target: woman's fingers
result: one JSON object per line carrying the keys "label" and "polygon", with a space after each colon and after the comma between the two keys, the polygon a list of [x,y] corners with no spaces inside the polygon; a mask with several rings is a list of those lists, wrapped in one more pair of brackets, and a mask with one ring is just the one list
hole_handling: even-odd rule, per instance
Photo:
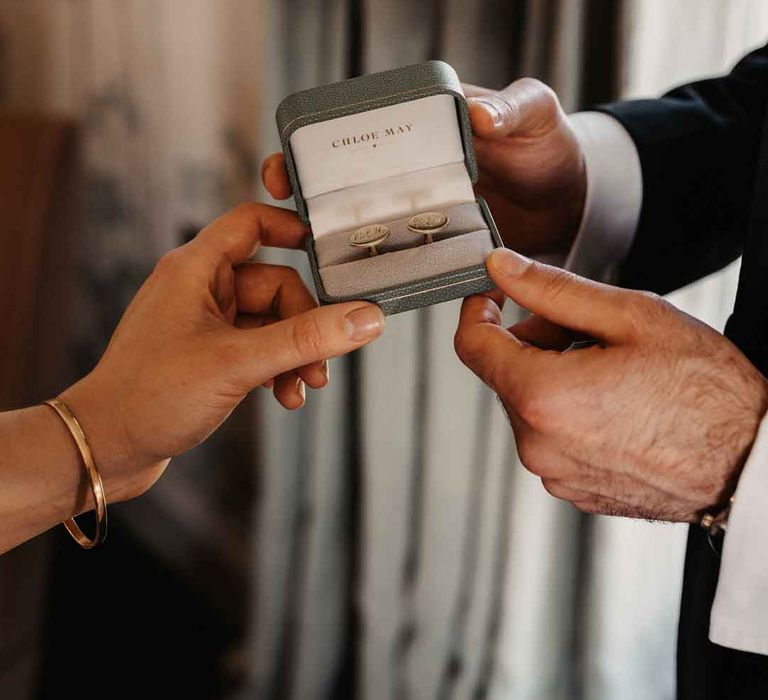
{"label": "woman's fingers", "polygon": [[243,313],[236,316],[234,324],[237,328],[244,329],[253,329],[260,328],[275,321],[276,317],[265,315],[252,315]]}
{"label": "woman's fingers", "polygon": [[362,302],[349,302],[321,307],[253,330],[234,329],[223,340],[224,346],[222,350],[227,356],[235,379],[242,382],[244,392],[261,385],[270,378],[314,362],[348,353],[369,343],[383,333],[385,318],[380,308],[373,304]]}
{"label": "woman's fingers", "polygon": [[[300,408],[304,403],[305,398],[304,379],[300,376],[303,369],[310,376],[309,384],[314,388],[322,388],[312,381],[317,369],[312,372],[308,371],[323,363],[314,363],[299,370],[287,372],[269,379],[262,383],[262,387],[273,391],[276,400],[287,409],[292,410]],[[276,315],[261,315],[239,314],[234,322],[237,328],[251,330],[264,327],[280,320]]]}
{"label": "woman's fingers", "polygon": [[274,381],[273,392],[275,399],[285,408],[291,410],[295,410],[300,408],[304,405],[306,397],[305,390],[305,384],[296,371],[291,371],[277,376]]}
{"label": "woman's fingers", "polygon": [[[316,301],[296,271],[289,267],[252,263],[238,267],[236,271],[236,292],[238,309],[241,314],[268,314],[278,319],[287,319],[309,311],[317,307]],[[310,387],[316,389],[324,387],[328,382],[327,362],[322,360],[298,369],[298,376]],[[295,388],[296,382],[288,382]]]}
{"label": "woman's fingers", "polygon": [[301,248],[308,231],[306,226],[295,212],[270,205],[249,202],[240,205],[221,216],[205,228],[188,244],[174,252],[189,255],[206,269],[216,269],[223,261],[235,266],[242,264],[254,256],[262,245],[283,248]]}
{"label": "woman's fingers", "polygon": [[[278,319],[275,316],[243,314],[238,314],[234,323],[237,328],[244,329],[253,329],[260,328],[274,322]],[[274,386],[275,382],[274,378],[270,378],[262,384],[262,388],[272,390]]]}
{"label": "woman's fingers", "polygon": [[287,318],[317,307],[316,301],[296,270],[287,266],[273,265],[262,263],[250,263],[239,266],[235,272],[236,293],[238,312],[242,314],[273,314],[281,318]]}

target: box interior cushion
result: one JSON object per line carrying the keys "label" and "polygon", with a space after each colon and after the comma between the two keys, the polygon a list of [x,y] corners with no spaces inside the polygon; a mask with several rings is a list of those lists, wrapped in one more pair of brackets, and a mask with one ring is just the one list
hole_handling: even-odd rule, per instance
{"label": "box interior cushion", "polygon": [[[318,267],[321,271],[327,267],[370,257],[368,249],[350,246],[350,231],[344,231],[322,237],[313,243]],[[433,235],[433,241],[441,240],[472,231],[487,229],[487,225],[477,203],[472,202],[438,210],[448,215],[449,221],[445,228]],[[409,248],[415,248],[424,244],[424,236],[410,231],[407,227],[411,215],[383,223],[391,229],[391,234],[377,249],[380,255]]]}
{"label": "box interior cushion", "polygon": [[319,122],[298,128],[290,137],[290,146],[315,239],[370,223],[376,223],[421,211],[474,201],[471,179],[467,170],[455,95],[441,94],[400,103],[386,107]]}
{"label": "box interior cushion", "polygon": [[341,232],[314,241],[315,257],[326,294],[333,297],[346,297],[365,296],[372,292],[395,287],[481,265],[496,246],[479,205],[474,202],[439,210],[450,216],[447,227],[434,235],[434,243],[425,243],[423,236],[410,232],[407,228],[408,217],[385,222],[392,232],[387,240],[379,246],[379,255],[371,256],[368,250],[352,247],[349,242],[350,231]]}

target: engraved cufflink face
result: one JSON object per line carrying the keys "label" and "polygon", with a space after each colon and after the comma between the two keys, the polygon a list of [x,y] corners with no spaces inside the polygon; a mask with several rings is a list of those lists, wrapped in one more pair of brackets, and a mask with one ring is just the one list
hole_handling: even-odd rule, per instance
{"label": "engraved cufflink face", "polygon": [[426,212],[412,216],[406,227],[412,232],[424,236],[426,243],[432,243],[434,234],[444,229],[449,224],[449,217],[445,214],[441,212]]}
{"label": "engraved cufflink face", "polygon": [[351,246],[362,248],[369,248],[371,256],[378,255],[378,246],[386,240],[390,236],[391,230],[388,226],[378,224],[366,226],[357,229],[350,234],[349,241]]}

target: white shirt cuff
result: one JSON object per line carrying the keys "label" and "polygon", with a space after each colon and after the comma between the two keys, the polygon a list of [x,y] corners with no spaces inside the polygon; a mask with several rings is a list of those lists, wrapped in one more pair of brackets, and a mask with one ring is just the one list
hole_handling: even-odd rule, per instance
{"label": "white shirt cuff", "polygon": [[765,547],[768,540],[768,416],[762,422],[754,444],[739,481],[734,503],[730,513],[724,543],[719,581],[710,620],[710,640],[719,645],[743,651],[768,655],[768,552]]}
{"label": "white shirt cuff", "polygon": [[633,241],[642,206],[642,172],[637,149],[631,137],[618,120],[606,114],[597,112],[584,112],[571,115],[569,119],[584,154],[587,179],[587,190],[584,214],[579,231],[564,264],[565,268],[579,275],[606,282],[615,281]]}

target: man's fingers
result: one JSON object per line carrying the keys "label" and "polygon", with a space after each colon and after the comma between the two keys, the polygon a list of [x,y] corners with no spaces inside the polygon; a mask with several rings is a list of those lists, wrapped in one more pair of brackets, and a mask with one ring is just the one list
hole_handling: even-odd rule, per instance
{"label": "man's fingers", "polygon": [[496,90],[468,83],[462,83],[462,86],[464,94],[467,99],[479,97],[494,94]]}
{"label": "man's fingers", "polygon": [[556,95],[549,87],[537,80],[524,78],[513,83],[501,91],[495,92],[483,91],[473,86],[467,86],[475,96],[469,96],[470,115],[474,133],[481,138],[494,139],[516,136],[535,136],[554,127],[561,115],[561,109]]}
{"label": "man's fingers", "polygon": [[208,256],[214,264],[218,264],[222,258],[227,258],[234,267],[252,258],[262,245],[286,248],[301,248],[308,232],[307,228],[294,212],[264,204],[247,203],[240,205],[217,219],[199,233],[189,245],[191,250]]}
{"label": "man's fingers", "polygon": [[376,338],[382,333],[385,323],[385,318],[380,308],[372,304],[361,302],[351,302],[343,304],[329,305],[253,330],[234,330],[234,339],[228,339],[228,345],[233,349],[237,375],[250,389],[260,385],[268,379],[315,362],[347,353],[362,347]]}
{"label": "man's fingers", "polygon": [[465,299],[462,306],[458,327],[454,340],[455,350],[460,359],[485,383],[496,391],[522,385],[535,359],[532,353],[537,351],[532,348],[527,348],[506,330],[500,327],[501,311],[497,303],[487,296],[479,295]]}
{"label": "man's fingers", "polygon": [[508,328],[509,332],[519,340],[541,349],[563,351],[568,348],[575,338],[573,333],[538,316],[532,316]]}
{"label": "man's fingers", "polygon": [[558,268],[535,262],[508,249],[498,249],[488,257],[487,266],[490,275],[497,287],[518,304],[534,314],[563,327],[608,341],[626,340],[635,330],[636,326],[629,313],[635,313],[642,295],[588,280]]}
{"label": "man's fingers", "polygon": [[292,193],[291,187],[285,165],[284,157],[282,153],[275,153],[266,158],[262,167],[262,180],[265,187],[273,198],[279,200],[284,200],[290,197]]}

